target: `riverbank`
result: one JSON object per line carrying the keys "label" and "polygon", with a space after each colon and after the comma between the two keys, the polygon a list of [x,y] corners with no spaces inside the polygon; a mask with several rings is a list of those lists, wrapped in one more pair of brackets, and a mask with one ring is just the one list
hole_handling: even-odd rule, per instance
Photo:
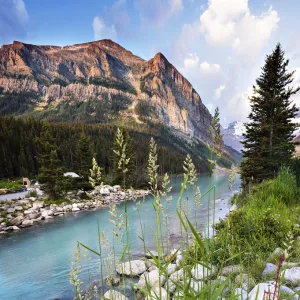
{"label": "riverbank", "polygon": [[0,201],[0,234],[5,234],[12,231],[16,231],[50,219],[70,213],[77,213],[90,210],[100,209],[108,206],[112,203],[118,204],[126,200],[131,201],[145,196],[149,194],[149,191],[143,190],[127,190],[123,191],[119,186],[110,187],[112,186],[105,185],[96,187],[93,191],[89,192],[80,191],[67,193],[66,197],[58,202],[46,200],[42,196],[36,197],[26,197],[22,199],[4,200]]}
{"label": "riverbank", "polygon": [[[296,185],[295,176],[288,170],[282,170],[276,178],[265,182],[252,188],[248,195],[238,194],[231,200],[236,204],[237,209],[228,214],[227,218],[216,225],[216,236],[209,238],[203,237],[192,228],[192,223],[186,223],[187,220],[181,220],[184,232],[188,232],[186,228],[190,228],[193,233],[194,241],[188,244],[187,249],[175,249],[167,255],[161,255],[158,259],[156,254],[145,253],[150,259],[134,260],[117,264],[113,276],[123,278],[133,277],[131,293],[123,289],[122,285],[118,288],[112,284],[110,290],[105,292],[104,296],[110,299],[144,299],[149,300],[157,297],[162,300],[181,297],[185,299],[246,299],[250,300],[287,299],[298,300],[300,293],[300,246],[299,189]],[[115,278],[112,282],[119,281]]]}

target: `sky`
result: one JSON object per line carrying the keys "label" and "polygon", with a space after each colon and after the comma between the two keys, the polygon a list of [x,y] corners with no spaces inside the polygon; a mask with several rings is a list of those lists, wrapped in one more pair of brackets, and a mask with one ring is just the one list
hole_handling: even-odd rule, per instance
{"label": "sky", "polygon": [[[135,54],[147,60],[151,59],[157,52],[162,52],[167,58],[192,84],[201,97],[204,104],[213,112],[218,106],[221,114],[221,122],[224,126],[233,121],[246,121],[250,110],[250,102],[248,98],[252,93],[252,87],[260,73],[266,56],[280,41],[290,61],[289,71],[295,70],[294,85],[300,85],[300,23],[299,19],[300,0],[84,0],[53,0],[49,1],[35,0],[0,0],[0,45],[11,43],[16,40],[28,43],[44,45],[69,45],[107,38],[112,39]],[[300,93],[292,99],[300,108]]]}

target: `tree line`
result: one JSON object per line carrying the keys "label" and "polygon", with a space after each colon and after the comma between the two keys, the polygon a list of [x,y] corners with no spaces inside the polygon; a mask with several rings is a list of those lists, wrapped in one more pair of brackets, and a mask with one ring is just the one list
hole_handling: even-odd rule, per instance
{"label": "tree line", "polygon": [[[103,174],[110,183],[117,182],[119,175],[114,172],[115,166],[113,149],[115,149],[114,141],[117,130],[117,126],[113,124],[88,125],[83,123],[51,123],[29,118],[0,117],[0,178],[10,178],[27,177],[36,178],[40,168],[40,163],[38,159],[39,149],[46,147],[55,147],[60,167],[65,171],[72,171],[86,177],[92,165],[92,160],[94,156],[103,170]],[[134,171],[127,183],[137,186],[147,185],[146,172],[148,148],[151,135],[155,138],[158,144],[158,154],[161,174],[165,173],[176,174],[182,173],[182,166],[186,155],[189,151],[186,144],[174,135],[165,126],[157,129],[148,129],[148,132],[140,132],[129,129],[122,128],[132,159],[129,165]],[[198,149],[199,153],[192,154],[197,170],[201,172],[208,172],[208,163],[205,157],[206,148],[201,144]],[[45,136],[45,128],[49,131]]]}

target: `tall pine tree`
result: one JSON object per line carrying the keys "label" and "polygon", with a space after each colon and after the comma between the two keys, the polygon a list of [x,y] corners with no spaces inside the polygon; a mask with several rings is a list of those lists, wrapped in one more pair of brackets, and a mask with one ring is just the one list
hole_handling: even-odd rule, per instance
{"label": "tall pine tree", "polygon": [[282,165],[289,165],[293,154],[295,150],[295,146],[292,141],[294,137],[293,132],[298,126],[291,121],[296,115],[297,109],[290,99],[290,97],[298,92],[300,88],[292,88],[291,84],[293,80],[293,73],[288,73],[287,68],[289,60],[285,59],[284,51],[279,43],[271,54],[267,56],[260,76],[256,81],[256,86],[254,86],[254,95],[250,98],[251,104],[251,112],[249,115],[250,122],[245,124],[246,128],[245,139],[243,143],[244,147],[243,153],[244,159],[241,164],[241,173],[243,185],[247,185],[251,182],[260,182],[265,179],[272,178],[278,171]]}
{"label": "tall pine tree", "polygon": [[89,169],[90,170],[92,166],[92,161],[95,154],[94,153],[94,146],[90,138],[83,131],[80,135],[76,145],[75,156],[75,162],[76,172],[81,176],[88,180],[90,173]]}
{"label": "tall pine tree", "polygon": [[62,162],[58,159],[57,152],[57,147],[56,140],[53,135],[52,129],[49,123],[44,123],[40,136],[37,140],[38,152],[38,161],[40,165],[38,176],[39,183],[40,183],[45,193],[52,199],[57,199],[61,195],[63,187],[64,179],[63,173]]}

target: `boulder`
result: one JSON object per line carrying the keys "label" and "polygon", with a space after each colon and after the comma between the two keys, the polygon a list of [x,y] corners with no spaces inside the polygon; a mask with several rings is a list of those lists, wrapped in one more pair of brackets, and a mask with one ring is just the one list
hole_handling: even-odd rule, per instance
{"label": "boulder", "polygon": [[195,293],[199,293],[201,290],[204,284],[203,281],[196,281],[192,279],[191,278],[190,285],[190,289],[194,290]]}
{"label": "boulder", "polygon": [[104,295],[104,299],[115,300],[129,300],[128,298],[119,292],[114,290],[111,290],[107,291]]}
{"label": "boulder", "polygon": [[288,287],[281,285],[280,288],[280,293],[283,293],[284,295],[290,297],[288,298],[293,297],[290,299],[297,300],[299,299],[299,295],[295,294],[297,293],[295,292],[291,289]]}
{"label": "boulder", "polygon": [[277,266],[273,264],[269,263],[268,262],[265,266],[265,267],[262,274],[263,277],[270,277],[275,275],[277,270]]}
{"label": "boulder", "polygon": [[120,185],[116,185],[114,186],[113,187],[113,192],[115,193],[121,191],[121,189]]}
{"label": "boulder", "polygon": [[116,275],[110,275],[105,278],[105,280],[108,285],[115,286],[119,285],[119,284],[121,280],[120,276],[119,276],[115,274]]}
{"label": "boulder", "polygon": [[110,194],[110,190],[106,187],[104,187],[100,188],[100,191],[99,191],[101,195],[105,196]]}
{"label": "boulder", "polygon": [[173,281],[176,282],[181,281],[179,280],[183,280],[184,276],[184,270],[183,268],[181,269],[176,271],[172,274],[171,274],[169,278]]}
{"label": "boulder", "polygon": [[230,265],[232,266],[227,266],[223,268],[222,273],[223,276],[226,276],[238,274],[242,272],[242,269],[240,265]]}
{"label": "boulder", "polygon": [[182,260],[183,258],[182,254],[177,254],[176,259],[176,265],[178,266]]}
{"label": "boulder", "polygon": [[215,275],[216,271],[216,267],[214,266],[210,266],[209,265],[210,269],[206,267],[201,264],[197,264],[194,268],[193,266],[192,272],[191,270],[192,275],[195,280],[204,280],[214,275]]}
{"label": "boulder", "polygon": [[238,297],[235,299],[240,300],[246,300],[247,298],[247,291],[244,290],[240,288],[238,288],[234,290],[234,295]]}
{"label": "boulder", "polygon": [[174,293],[176,289],[177,286],[176,285],[171,279],[168,279],[167,284],[166,282],[165,287],[170,293]]}
{"label": "boulder", "polygon": [[20,228],[14,225],[15,226],[10,226],[5,228],[4,230],[7,231],[16,231],[20,229]]}
{"label": "boulder", "polygon": [[117,273],[126,275],[131,276],[136,276],[141,274],[145,272],[147,269],[145,262],[146,261],[138,260],[134,260],[130,262],[125,262],[120,264],[116,266],[116,269]]}
{"label": "boulder", "polygon": [[148,285],[151,287],[159,286],[159,281],[160,283],[160,285],[163,286],[166,280],[165,275],[164,277],[161,273],[160,275],[158,270],[154,270],[148,273],[144,273],[143,280],[145,281],[144,286]]}
{"label": "boulder", "polygon": [[19,226],[19,224],[20,226],[24,218],[21,216],[19,216],[15,218],[12,220],[13,225]]}
{"label": "boulder", "polygon": [[14,207],[16,211],[22,211],[23,209],[23,207],[21,206],[16,206]]}
{"label": "boulder", "polygon": [[76,207],[73,207],[72,210],[72,212],[75,212],[80,211],[80,208]]}
{"label": "boulder", "polygon": [[172,274],[176,271],[177,265],[176,264],[169,264],[167,268],[167,272],[169,276],[170,275]]}
{"label": "boulder", "polygon": [[295,268],[287,269],[285,270],[284,279],[284,283],[289,284],[287,285],[295,286],[295,287],[300,285],[300,267],[293,267]]}
{"label": "boulder", "polygon": [[22,227],[26,227],[34,225],[33,224],[33,220],[24,220],[22,223]]}
{"label": "boulder", "polygon": [[11,207],[7,209],[7,213],[14,213],[15,212],[15,208]]}
{"label": "boulder", "polygon": [[248,291],[252,289],[254,287],[255,283],[253,279],[247,274],[238,274],[235,279],[235,283],[240,286],[243,290]]}
{"label": "boulder", "polygon": [[32,214],[28,214],[28,217],[31,219],[35,219],[41,216],[41,214],[39,213],[30,213]]}
{"label": "boulder", "polygon": [[144,299],[147,300],[155,300],[159,299],[162,300],[166,300],[168,299],[168,295],[166,290],[164,288],[154,287],[155,288],[151,289],[150,295],[149,295]]}
{"label": "boulder", "polygon": [[38,209],[44,207],[44,201],[35,201],[34,203],[33,201],[32,208],[34,209]]}
{"label": "boulder", "polygon": [[264,299],[264,291],[274,293],[275,289],[275,286],[273,282],[267,282],[265,283],[260,283],[255,286],[251,291],[248,296],[248,300],[253,300]]}

